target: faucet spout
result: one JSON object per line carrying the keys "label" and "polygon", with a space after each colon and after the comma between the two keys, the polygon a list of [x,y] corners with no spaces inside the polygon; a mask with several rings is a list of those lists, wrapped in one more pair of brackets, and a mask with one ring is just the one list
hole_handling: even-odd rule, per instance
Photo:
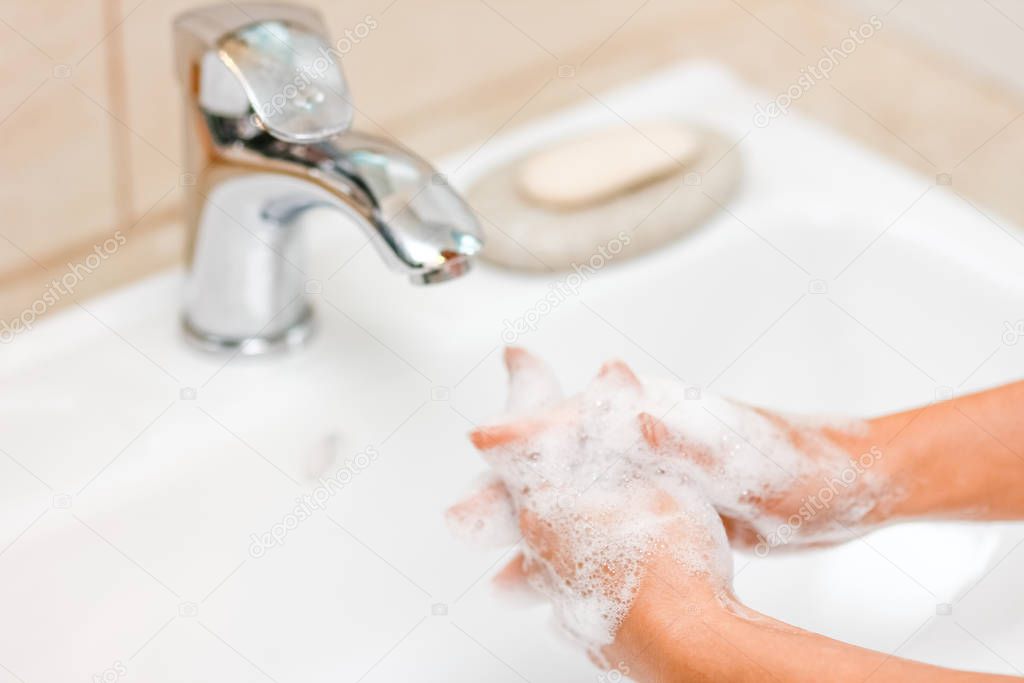
{"label": "faucet spout", "polygon": [[440,282],[464,275],[483,244],[479,225],[462,199],[428,163],[394,142],[349,130],[352,112],[343,76],[323,38],[318,14],[295,6],[241,3],[194,10],[176,20],[179,72],[186,84],[186,155],[192,191],[187,194],[188,243],[184,323],[190,338],[205,347],[255,353],[303,342],[311,329],[312,310],[305,297],[304,252],[297,236],[297,219],[311,208],[329,206],[360,227],[386,264],[419,285]]}
{"label": "faucet spout", "polygon": [[[389,141],[350,130],[313,144],[299,144],[279,140],[261,131],[246,140],[236,130],[213,142],[219,150],[219,163],[255,173],[271,173],[305,181],[306,188],[289,187],[288,192],[262,198],[261,218],[285,226],[313,206],[332,206],[360,226],[386,264],[419,285],[438,282],[466,273],[471,259],[482,247],[479,226],[467,206],[438,173],[418,156]],[[216,125],[214,129],[220,131],[231,126]]]}

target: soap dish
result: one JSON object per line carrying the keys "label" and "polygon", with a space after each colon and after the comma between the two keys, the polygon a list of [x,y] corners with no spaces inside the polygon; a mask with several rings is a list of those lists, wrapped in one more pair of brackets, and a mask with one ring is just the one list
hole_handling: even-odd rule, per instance
{"label": "soap dish", "polygon": [[[654,128],[629,128],[633,147],[622,149],[622,127],[609,133],[617,137],[618,156],[633,177],[624,179],[622,191],[610,194],[605,187],[586,203],[579,202],[576,174],[587,173],[604,175],[616,167],[602,164],[597,154],[580,154],[580,164],[566,169],[573,178],[564,179],[567,185],[552,193],[553,198],[574,197],[574,202],[542,201],[536,190],[525,187],[524,174],[535,184],[538,177],[559,183],[559,173],[537,174],[535,159],[548,150],[530,151],[479,177],[464,195],[481,220],[487,241],[480,256],[493,263],[510,268],[538,271],[558,271],[589,263],[597,255],[622,259],[648,252],[673,240],[702,224],[726,202],[738,186],[742,175],[742,164],[733,142],[711,128],[688,125],[684,129],[700,142],[680,155],[680,144],[660,144]],[[635,158],[652,155],[652,148],[667,163],[664,172],[638,173]],[[568,141],[567,147],[579,141]]]}

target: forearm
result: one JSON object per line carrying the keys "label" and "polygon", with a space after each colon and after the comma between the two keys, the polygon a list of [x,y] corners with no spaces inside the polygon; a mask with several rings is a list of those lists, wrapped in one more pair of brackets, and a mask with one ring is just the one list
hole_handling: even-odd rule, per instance
{"label": "forearm", "polygon": [[947,518],[987,520],[1024,518],[1024,381],[917,409],[872,420],[865,439],[885,453],[880,463],[883,473],[888,477],[889,501],[878,510],[887,519],[877,521],[923,518]]}
{"label": "forearm", "polygon": [[705,680],[727,683],[759,682],[769,680],[785,683],[828,681],[859,683],[869,679],[875,683],[953,682],[957,683],[1013,681],[1012,677],[956,671],[916,662],[854,646],[792,627],[761,615],[747,613],[741,616],[729,609],[718,613],[701,615],[697,620],[674,617],[667,611],[661,616],[647,615],[623,626],[631,630],[620,640],[631,645],[632,650],[619,649],[620,663],[630,668],[629,675],[636,680],[646,682]]}

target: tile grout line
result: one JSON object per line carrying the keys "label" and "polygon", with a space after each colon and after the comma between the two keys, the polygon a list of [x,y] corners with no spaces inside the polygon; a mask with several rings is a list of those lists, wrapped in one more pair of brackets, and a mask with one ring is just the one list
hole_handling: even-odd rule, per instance
{"label": "tile grout line", "polygon": [[[104,42],[103,55],[107,80],[107,89],[112,111],[123,121],[127,120],[129,115],[127,103],[127,81],[125,69],[125,56],[124,35],[118,24],[122,9],[121,0],[102,0],[104,29],[112,32]],[[111,157],[113,162],[112,177],[114,200],[115,224],[120,227],[129,225],[135,216],[134,199],[134,172],[132,160],[132,142],[128,131],[111,118]]]}

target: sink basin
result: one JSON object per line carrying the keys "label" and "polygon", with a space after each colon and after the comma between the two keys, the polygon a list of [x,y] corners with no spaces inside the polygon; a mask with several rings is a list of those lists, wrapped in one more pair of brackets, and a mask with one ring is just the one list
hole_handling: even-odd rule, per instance
{"label": "sink basin", "polygon": [[[189,349],[178,330],[181,272],[167,272],[54,316],[14,339],[1,353],[0,442],[0,681],[103,680],[338,681],[593,681],[596,673],[583,656],[554,632],[547,607],[509,605],[491,591],[488,578],[515,548],[487,551],[467,547],[449,535],[441,515],[484,469],[464,433],[500,410],[505,390],[500,348],[512,339],[550,359],[568,388],[580,387],[607,357],[623,357],[642,374],[675,376],[695,387],[794,412],[870,414],[895,410],[1020,378],[1024,344],[1003,333],[1024,316],[1024,239],[1018,229],[928,178],[908,173],[792,113],[760,128],[752,124],[756,103],[768,100],[713,64],[681,64],[600,99],[630,121],[661,112],[717,127],[737,140],[746,168],[744,188],[710,223],[657,253],[630,260],[613,258],[552,305],[552,283],[569,283],[564,274],[527,275],[480,266],[468,278],[417,289],[384,268],[356,230],[338,230],[313,213],[305,226],[317,247],[307,273],[319,316],[319,332],[303,352],[274,358],[214,357]],[[737,591],[750,607],[856,644],[947,666],[1011,673],[1024,669],[1024,525],[922,523],[888,528],[836,548],[804,554],[736,555]],[[594,101],[494,139],[478,153],[455,154],[440,166],[460,186],[493,164],[569,131],[618,119]]]}

